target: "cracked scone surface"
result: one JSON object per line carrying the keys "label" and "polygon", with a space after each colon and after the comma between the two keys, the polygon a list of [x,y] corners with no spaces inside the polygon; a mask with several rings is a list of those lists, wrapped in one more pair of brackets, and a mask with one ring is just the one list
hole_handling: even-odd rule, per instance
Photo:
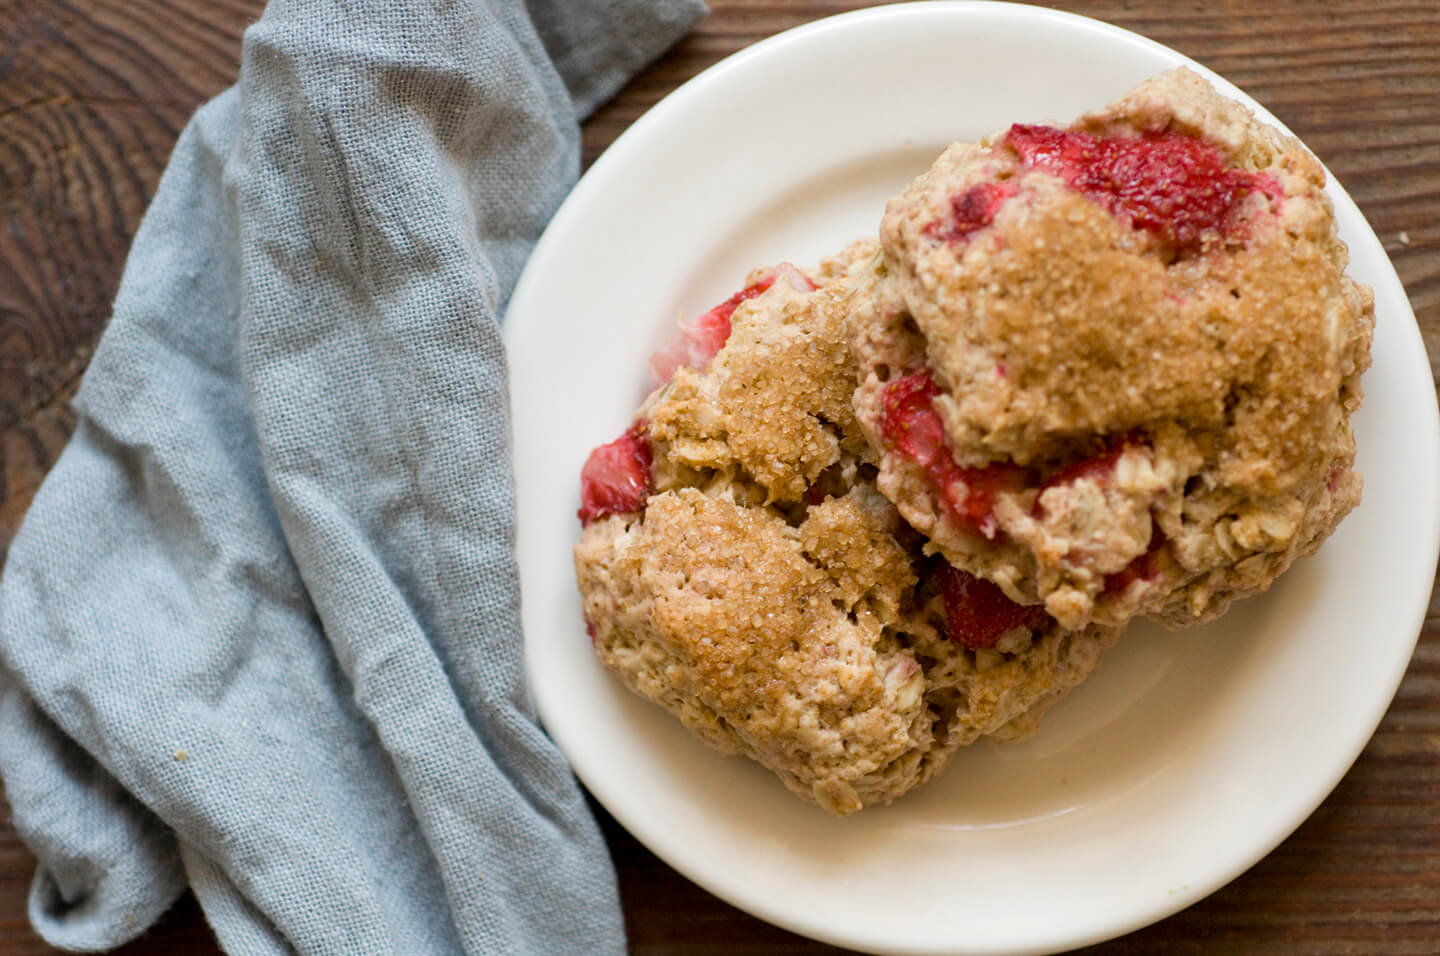
{"label": "cracked scone surface", "polygon": [[952,564],[997,583],[1014,601],[1039,603],[1068,626],[1122,622],[1141,612],[1176,627],[1215,617],[1236,598],[1262,591],[1299,556],[1313,552],[1360,498],[1350,414],[1359,406],[1373,325],[1373,295],[1344,274],[1348,253],[1338,237],[1320,166],[1297,141],[1261,124],[1194,74],[1183,70],[1161,75],[1065,129],[1021,125],[978,145],[956,144],[887,208],[881,230],[883,253],[853,269],[849,282],[854,347],[861,366],[857,416],[881,455],[879,487]]}
{"label": "cracked scone surface", "polygon": [[[895,507],[875,490],[869,448],[854,419],[851,403],[856,371],[846,341],[843,302],[825,288],[812,292],[781,281],[736,307],[725,344],[703,369],[683,367],[644,403],[633,430],[649,447],[647,495],[631,510],[597,516],[587,523],[575,552],[576,571],[597,655],[631,690],[661,705],[717,750],[750,757],[774,772],[795,793],[837,814],[888,802],[931,777],[958,747],[984,736],[1013,737],[1031,730],[1046,706],[1089,674],[1117,633],[1110,628],[1063,631],[1051,621],[1008,630],[990,649],[968,649],[946,638],[946,600]],[[859,246],[818,272],[822,283],[874,249]]]}

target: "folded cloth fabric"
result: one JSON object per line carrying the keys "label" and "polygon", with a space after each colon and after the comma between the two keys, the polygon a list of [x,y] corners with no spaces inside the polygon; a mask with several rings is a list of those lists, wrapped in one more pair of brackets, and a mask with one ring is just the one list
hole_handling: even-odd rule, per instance
{"label": "folded cloth fabric", "polygon": [[113,316],[77,398],[78,428],[11,546],[0,593],[0,767],[17,828],[40,860],[29,903],[32,922],[50,943],[75,950],[111,948],[144,931],[189,883],[226,950],[248,953],[618,953],[625,945],[614,877],[600,834],[563,759],[538,727],[523,686],[504,357],[498,321],[530,247],[578,173],[578,121],[703,13],[699,0],[277,0],[246,34],[240,83],[200,110],[181,136],[128,260]]}

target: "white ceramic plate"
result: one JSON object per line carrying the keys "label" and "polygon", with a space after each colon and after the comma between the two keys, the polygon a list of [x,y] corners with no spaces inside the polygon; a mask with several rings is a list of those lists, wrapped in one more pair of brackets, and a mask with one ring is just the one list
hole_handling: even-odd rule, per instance
{"label": "white ceramic plate", "polygon": [[1431,586],[1440,531],[1436,400],[1418,328],[1390,262],[1353,202],[1333,182],[1330,190],[1357,277],[1375,287],[1377,326],[1365,405],[1357,420],[1366,498],[1319,555],[1301,562],[1268,595],[1242,603],[1217,624],[1176,634],[1135,625],[1095,676],[1050,714],[1038,736],[1020,744],[962,751],[939,779],[888,807],[837,820],[789,795],[770,774],[742,759],[717,757],[659,709],[631,695],[596,664],[583,628],[570,555],[577,536],[578,472],[590,448],[621,433],[645,391],[647,357],[679,320],[728,296],[751,266],[787,259],[806,264],[877,228],[884,202],[953,139],[970,139],[1018,121],[1069,120],[1157,72],[1186,63],[1241,99],[1236,89],[1169,49],[1108,25],[1032,7],[940,2],[873,9],[812,24],[753,46],[700,75],[646,114],[601,157],[552,221],[515,292],[506,324],[512,371],[523,605],[529,680],[544,723],[595,797],[650,849],[692,880],[754,915],[826,942],[887,953],[1045,952],[1102,940],[1159,919],[1205,896],[1253,864],[1305,819],[1351,766],[1385,711],[1411,655]]}

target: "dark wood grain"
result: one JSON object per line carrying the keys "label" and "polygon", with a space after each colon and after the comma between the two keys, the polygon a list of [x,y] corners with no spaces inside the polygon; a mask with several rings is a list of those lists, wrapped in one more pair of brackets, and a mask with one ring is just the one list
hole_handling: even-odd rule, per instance
{"label": "dark wood grain", "polygon": [[232,83],[239,67],[239,32],[258,15],[259,4],[245,0],[200,3],[183,0],[55,0],[0,3],[0,203],[6,224],[0,235],[0,505],[0,556],[40,481],[74,427],[68,404],[107,316],[129,244],[178,132],[196,105]]}
{"label": "dark wood grain", "polygon": [[[0,4],[0,244],[0,555],[74,424],[68,402],[106,318],[128,245],[179,129],[196,106],[235,79],[242,29],[259,14],[262,0],[13,0]],[[1160,0],[1094,0],[1056,5],[1144,33],[1213,67],[1261,100],[1310,145],[1348,188],[1390,251],[1413,303],[1435,370],[1440,352],[1440,5],[1433,0],[1177,3]],[[1195,907],[1135,934],[1089,949],[1086,953],[1440,953],[1440,607],[1433,599],[1420,644],[1399,693],[1374,738],[1340,786],[1295,834],[1249,872]],[[749,918],[676,875],[600,812],[619,872],[633,951],[640,954],[839,953]],[[863,4],[815,0],[712,0],[713,13],[697,30],[585,124],[583,144],[587,164],[640,114],[683,81],[746,44],[792,26]],[[23,904],[34,865],[0,805],[0,956],[52,953],[27,927]],[[126,954],[217,953],[196,903],[188,896]]]}

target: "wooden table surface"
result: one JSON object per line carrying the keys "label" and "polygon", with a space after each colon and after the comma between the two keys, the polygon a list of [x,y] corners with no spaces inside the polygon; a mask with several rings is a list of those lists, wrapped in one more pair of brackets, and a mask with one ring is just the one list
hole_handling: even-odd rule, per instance
{"label": "wooden table surface", "polygon": [[[74,427],[69,401],[107,316],[128,246],[178,132],[196,106],[235,80],[242,30],[260,14],[261,0],[0,0],[0,384],[0,550],[8,543],[39,482]],[[1440,1],[1366,0],[1176,3],[1159,0],[1088,0],[1055,5],[1116,23],[1175,47],[1222,73],[1264,103],[1308,143],[1353,195],[1395,260],[1420,322],[1434,371],[1440,344]],[[1433,598],[1418,650],[1391,709],[1354,768],[1307,823],[1256,867],[1200,904],[1138,933],[1086,951],[1105,954],[1165,952],[1440,953],[1440,607]],[[836,953],[746,916],[695,887],[647,852],[601,812],[619,873],[632,949],[638,953]],[[862,4],[817,0],[712,0],[713,12],[691,35],[584,126],[585,159],[590,162],[633,120],[680,83],[729,53],[780,30]],[[27,926],[24,900],[34,863],[9,823],[8,809],[0,799],[0,956],[52,953]],[[188,896],[145,937],[121,950],[129,955],[218,952],[196,903]]]}

